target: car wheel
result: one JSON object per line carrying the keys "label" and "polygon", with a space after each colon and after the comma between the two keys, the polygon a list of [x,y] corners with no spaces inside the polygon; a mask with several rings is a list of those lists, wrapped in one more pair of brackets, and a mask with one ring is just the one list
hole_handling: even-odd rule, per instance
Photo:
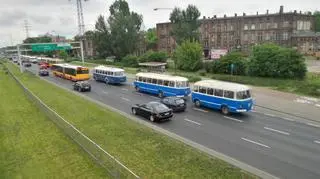
{"label": "car wheel", "polygon": [[82,90],[80,86],[78,89],[79,92],[82,92]]}
{"label": "car wheel", "polygon": [[229,114],[229,110],[227,106],[223,105],[221,108],[221,112],[225,115],[228,115]]}
{"label": "car wheel", "polygon": [[164,96],[163,92],[161,90],[158,95],[160,97],[158,98],[163,98]]}
{"label": "car wheel", "polygon": [[198,107],[202,106],[201,105],[200,101],[198,100],[195,101],[195,106]]}
{"label": "car wheel", "polygon": [[132,108],[132,113],[135,115],[137,115],[137,113],[135,108]]}
{"label": "car wheel", "polygon": [[153,115],[150,115],[150,118],[149,118],[151,122],[155,122],[155,119]]}

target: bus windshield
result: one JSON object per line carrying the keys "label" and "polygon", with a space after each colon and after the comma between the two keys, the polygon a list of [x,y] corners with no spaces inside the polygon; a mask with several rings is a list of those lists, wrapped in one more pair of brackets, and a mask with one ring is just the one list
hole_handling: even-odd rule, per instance
{"label": "bus windshield", "polygon": [[189,87],[189,82],[187,81],[177,81],[176,83],[176,87],[179,87],[177,88],[182,87]]}
{"label": "bus windshield", "polygon": [[124,76],[124,72],[115,72],[115,76]]}
{"label": "bus windshield", "polygon": [[246,99],[251,98],[251,94],[250,90],[245,90],[247,91],[243,91],[237,92],[237,99]]}

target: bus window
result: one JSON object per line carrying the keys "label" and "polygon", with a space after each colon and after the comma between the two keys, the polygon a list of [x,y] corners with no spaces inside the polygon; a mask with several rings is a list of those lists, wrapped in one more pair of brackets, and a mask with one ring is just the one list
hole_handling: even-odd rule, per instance
{"label": "bus window", "polygon": [[152,78],[151,80],[151,78],[147,78],[147,83],[151,83]]}
{"label": "bus window", "polygon": [[110,76],[113,76],[114,74],[114,72],[110,72]]}
{"label": "bus window", "polygon": [[166,86],[170,85],[169,84],[169,81],[164,80],[164,81],[163,85]]}
{"label": "bus window", "polygon": [[[169,84],[170,87],[174,87],[175,86],[174,81],[170,81]],[[177,85],[177,87],[178,87],[178,86]]]}
{"label": "bus window", "polygon": [[208,90],[204,87],[199,86],[201,87],[199,87],[199,92],[202,93],[206,94],[206,90]]}
{"label": "bus window", "polygon": [[152,79],[152,83],[155,84],[157,84],[157,79]]}
{"label": "bus window", "polygon": [[210,88],[207,89],[207,94],[209,95],[213,95],[214,93],[214,89]]}
{"label": "bus window", "polygon": [[157,80],[157,84],[159,85],[163,85],[163,80]]}
{"label": "bus window", "polygon": [[247,91],[243,91],[237,92],[237,96],[236,94],[237,98],[238,99],[246,99],[251,97],[251,94],[249,90],[245,90]]}
{"label": "bus window", "polygon": [[146,78],[144,76],[142,79],[143,82],[146,82]]}
{"label": "bus window", "polygon": [[88,74],[89,72],[89,70],[84,68],[80,69],[79,67],[77,70],[77,74]]}
{"label": "bus window", "polygon": [[194,92],[199,92],[199,87],[198,86],[194,86],[193,89]]}
{"label": "bus window", "polygon": [[224,97],[227,98],[234,99],[234,92],[232,91],[226,91],[225,89],[224,93]]}
{"label": "bus window", "polygon": [[217,89],[214,90],[214,95],[219,97],[223,97],[223,90]]}
{"label": "bus window", "polygon": [[142,82],[142,77],[138,77],[138,81]]}

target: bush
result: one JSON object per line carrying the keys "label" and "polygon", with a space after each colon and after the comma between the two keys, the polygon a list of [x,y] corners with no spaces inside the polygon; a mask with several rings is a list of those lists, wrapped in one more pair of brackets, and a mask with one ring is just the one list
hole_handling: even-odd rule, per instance
{"label": "bush", "polygon": [[138,57],[132,55],[128,55],[124,57],[123,57],[121,61],[122,65],[128,67],[136,67],[140,66],[138,64]]}
{"label": "bush", "polygon": [[182,44],[177,47],[173,54],[173,59],[176,63],[177,68],[181,70],[190,71],[195,71],[199,70],[202,66],[201,57],[202,59],[202,53],[203,53],[201,45],[197,42],[188,41],[184,41]]}
{"label": "bush", "polygon": [[168,57],[167,53],[163,51],[155,51],[149,50],[151,51],[148,51],[139,58],[139,62],[166,62]]}
{"label": "bush", "polygon": [[306,65],[302,56],[300,53],[293,49],[288,48],[284,48],[274,44],[263,44],[265,45],[260,45],[253,48],[253,53],[249,65],[249,74],[253,76],[269,77],[278,78],[297,78],[301,79],[305,77],[307,70]]}
{"label": "bush", "polygon": [[202,76],[206,76],[206,71],[203,71],[203,70],[199,72],[199,75]]}

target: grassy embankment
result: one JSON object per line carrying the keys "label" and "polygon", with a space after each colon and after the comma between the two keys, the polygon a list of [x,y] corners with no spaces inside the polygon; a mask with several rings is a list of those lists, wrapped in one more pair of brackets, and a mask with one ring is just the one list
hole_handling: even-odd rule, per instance
{"label": "grassy embankment", "polygon": [[69,138],[49,119],[32,103],[28,100],[23,91],[9,75],[4,73],[2,66],[0,64],[0,115],[0,178],[89,178],[107,178],[105,170],[98,165],[76,144]]}
{"label": "grassy embankment", "polygon": [[48,83],[31,74],[20,74],[17,68],[9,62],[7,65],[22,81],[26,86],[63,117],[73,124],[109,152],[140,176],[143,178],[232,178],[237,179],[242,178],[244,179],[255,178],[254,176],[218,159],[213,158],[201,152],[182,143],[160,134],[148,128],[130,120],[116,113],[97,105],[69,92]]}

